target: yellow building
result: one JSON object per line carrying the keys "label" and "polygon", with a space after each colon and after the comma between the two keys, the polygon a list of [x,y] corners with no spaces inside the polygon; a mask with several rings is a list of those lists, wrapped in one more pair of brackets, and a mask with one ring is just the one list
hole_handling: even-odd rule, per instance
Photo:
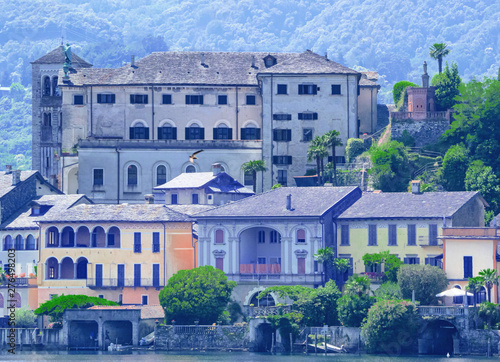
{"label": "yellow building", "polygon": [[[443,268],[447,275],[450,283],[450,287],[455,287],[463,290],[468,283],[468,277],[477,277],[480,270],[487,269],[493,269],[498,271],[497,252],[500,239],[500,230],[496,228],[457,228],[444,228],[441,239],[443,243]],[[498,303],[498,287],[494,286],[491,290],[491,302]],[[487,290],[484,286],[478,294],[477,303],[486,300]],[[445,302],[448,303],[463,304],[462,298],[451,298]]]}
{"label": "yellow building", "polygon": [[351,271],[358,274],[365,273],[374,281],[380,281],[382,271],[379,266],[367,267],[361,258],[368,253],[377,253],[387,250],[401,259],[406,264],[428,264],[440,266],[443,250],[439,237],[442,233],[443,225],[450,226],[484,226],[484,210],[485,202],[478,192],[442,192],[420,193],[418,185],[411,193],[366,193],[358,201],[339,216],[337,223],[337,256],[349,259],[352,266]]}
{"label": "yellow building", "polygon": [[43,303],[54,295],[69,294],[82,294],[101,297],[125,304],[158,304],[158,293],[170,276],[179,270],[192,268],[196,263],[192,240],[192,228],[191,218],[185,214],[171,210],[163,205],[147,204],[132,205],[123,204],[119,205],[79,205],[40,221],[40,262],[38,266],[39,303]]}

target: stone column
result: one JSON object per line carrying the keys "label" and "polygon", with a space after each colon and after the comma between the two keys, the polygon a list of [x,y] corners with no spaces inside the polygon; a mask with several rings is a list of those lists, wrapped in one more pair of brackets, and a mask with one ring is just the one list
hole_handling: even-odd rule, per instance
{"label": "stone column", "polygon": [[132,339],[133,346],[138,346],[139,342],[139,322],[137,321],[132,321],[132,335],[133,341]]}
{"label": "stone column", "polygon": [[73,247],[76,247],[77,245],[77,234],[78,233],[74,232],[73,239],[73,243],[74,243]]}
{"label": "stone column", "polygon": [[211,240],[209,239],[207,239],[205,243],[206,243],[206,260],[205,265],[211,265]]}
{"label": "stone column", "polygon": [[45,280],[48,280],[49,278],[49,271],[48,264],[46,261],[44,264],[44,268]]}
{"label": "stone column", "polygon": [[103,324],[102,317],[100,316],[97,321],[98,325],[98,330],[97,334],[98,344],[99,349],[102,349],[103,347]]}
{"label": "stone column", "polygon": [[62,264],[60,263],[58,263],[58,278],[56,279],[62,279],[61,276],[61,270]]}
{"label": "stone column", "polygon": [[62,232],[59,232],[58,235],[58,247],[62,247]]}
{"label": "stone column", "polygon": [[234,269],[233,250],[233,246],[234,242],[233,238],[228,238],[228,249],[229,253],[228,258],[229,265],[228,266],[229,269],[228,270],[230,274],[234,274]]}
{"label": "stone column", "polygon": [[77,279],[77,264],[75,261],[74,266],[74,272],[73,279]]}
{"label": "stone column", "polygon": [[235,237],[233,245],[233,258],[234,262],[235,274],[239,274],[240,272],[240,240],[236,237]]}
{"label": "stone column", "polygon": [[288,270],[289,274],[292,274],[293,272],[293,268],[292,270],[293,261],[292,246],[292,242],[290,239],[288,242]]}

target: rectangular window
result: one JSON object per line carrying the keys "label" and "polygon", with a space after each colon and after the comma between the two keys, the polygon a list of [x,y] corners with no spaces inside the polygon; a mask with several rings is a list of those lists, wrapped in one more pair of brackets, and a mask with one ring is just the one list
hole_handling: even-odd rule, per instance
{"label": "rectangular window", "polygon": [[163,94],[162,97],[162,104],[172,104],[172,95],[170,94]]}
{"label": "rectangular window", "polygon": [[346,245],[344,246],[350,245],[350,240],[349,235],[350,237],[349,229],[349,225],[341,225],[341,244],[339,245]]}
{"label": "rectangular window", "polygon": [[397,246],[397,225],[393,224],[389,224],[388,229],[388,246]]}
{"label": "rectangular window", "polygon": [[335,84],[331,86],[332,93],[330,94],[335,95],[340,95],[341,93],[341,85]]}
{"label": "rectangular window", "polygon": [[254,95],[246,95],[246,105],[255,105],[256,103],[256,96]]}
{"label": "rectangular window", "polygon": [[274,230],[270,232],[270,243],[272,244],[281,243],[281,235],[276,231]]}
{"label": "rectangular window", "polygon": [[153,287],[157,287],[156,288],[160,287],[160,264],[153,264]]}
{"label": "rectangular window", "polygon": [[185,103],[188,104],[197,104],[201,105],[204,104],[203,99],[203,95],[186,95],[185,98]]}
{"label": "rectangular window", "polygon": [[407,240],[408,246],[415,246],[416,244],[416,225],[414,224],[408,224],[407,227]]}
{"label": "rectangular window", "polygon": [[115,102],[115,94],[97,94],[97,103],[103,103],[114,104]]}
{"label": "rectangular window", "polygon": [[130,97],[130,103],[133,104],[148,104],[148,95],[136,94],[131,94]]}
{"label": "rectangular window", "polygon": [[153,253],[159,253],[160,251],[160,233],[158,232],[153,232],[153,242],[152,249]]}
{"label": "rectangular window", "polygon": [[148,305],[148,296],[146,295],[142,295],[141,298],[142,305]]}
{"label": "rectangular window", "polygon": [[261,134],[261,129],[259,128],[249,127],[247,128],[242,128],[241,131],[241,139],[244,140],[257,140],[261,139],[260,132]]}
{"label": "rectangular window", "polygon": [[218,104],[221,105],[227,105],[228,101],[227,100],[227,95],[218,95]]}
{"label": "rectangular window", "polygon": [[216,140],[231,140],[232,138],[232,128],[224,127],[218,127],[213,129],[213,139]]}
{"label": "rectangular window", "polygon": [[292,163],[292,156],[273,156],[273,164],[280,165],[291,165]]}
{"label": "rectangular window", "polygon": [[464,279],[472,278],[473,276],[473,260],[472,256],[464,256],[463,259]]}
{"label": "rectangular window", "polygon": [[104,299],[104,295],[100,294],[99,293],[98,298],[103,299]]}
{"label": "rectangular window", "polygon": [[165,127],[159,127],[158,130],[158,139],[162,140],[170,140],[168,139],[176,140],[177,138],[177,128],[175,127],[163,126]]}
{"label": "rectangular window", "polygon": [[304,142],[308,142],[312,141],[313,137],[313,129],[309,128],[304,128],[303,131],[303,137],[302,141]]}
{"label": "rectangular window", "polygon": [[74,105],[83,105],[84,103],[84,99],[83,95],[74,95]]}
{"label": "rectangular window", "polygon": [[174,205],[178,204],[178,195],[176,194],[171,194],[171,204]]}
{"label": "rectangular window", "polygon": [[300,84],[302,85],[298,85],[298,94],[301,95],[313,95],[317,94],[317,85],[313,84]]}
{"label": "rectangular window", "polygon": [[274,141],[281,142],[279,141],[286,142],[291,141],[292,136],[291,133],[291,129],[274,129],[273,132],[273,141]]}
{"label": "rectangular window", "polygon": [[251,172],[245,172],[244,177],[244,185],[247,186],[253,186],[253,173]]}
{"label": "rectangular window", "polygon": [[291,114],[281,113],[275,113],[277,114],[273,114],[273,120],[284,121],[288,121],[292,119],[292,115]]}
{"label": "rectangular window", "polygon": [[217,257],[215,258],[216,264],[216,268],[222,271],[223,271],[223,258],[221,257]]}
{"label": "rectangular window", "polygon": [[426,257],[425,260],[425,264],[428,265],[434,266],[438,267],[442,269],[442,264],[441,260],[436,258],[435,256],[430,256],[432,257]]}
{"label": "rectangular window", "polygon": [[285,84],[278,84],[277,87],[277,94],[288,94],[287,91],[287,85]]}
{"label": "rectangular window", "polygon": [[141,286],[141,264],[134,264],[134,287],[136,287]]}
{"label": "rectangular window", "polygon": [[297,259],[298,263],[298,274],[303,275],[305,274],[305,258],[299,258]]}
{"label": "rectangular window", "polygon": [[277,183],[282,185],[283,186],[287,186],[287,170],[278,170],[278,172]]}
{"label": "rectangular window", "polygon": [[420,258],[416,257],[407,257],[405,258],[404,259],[404,264],[408,264],[411,265],[416,264],[420,264]]}
{"label": "rectangular window", "polygon": [[265,231],[261,230],[262,231],[258,231],[258,243],[265,243]]}
{"label": "rectangular window", "polygon": [[368,227],[369,234],[368,237],[368,245],[371,246],[376,246],[377,244],[377,225],[371,224]]}
{"label": "rectangular window", "polygon": [[141,233],[139,232],[134,232],[134,253],[141,253]]}
{"label": "rectangular window", "polygon": [[197,194],[192,194],[192,204],[199,204],[199,195]]}
{"label": "rectangular window", "polygon": [[318,118],[318,113],[314,112],[305,112],[301,113],[298,113],[298,119],[301,120],[317,120]]}
{"label": "rectangular window", "polygon": [[96,186],[102,186],[103,184],[103,169],[94,169],[93,172],[93,185]]}
{"label": "rectangular window", "polygon": [[132,139],[149,139],[149,127],[136,126],[134,127],[130,127],[129,130],[129,138]]}
{"label": "rectangular window", "polygon": [[185,128],[185,139],[188,140],[197,140],[195,139],[203,140],[204,138],[204,128],[198,127],[189,127]]}
{"label": "rectangular window", "polygon": [[434,246],[438,245],[438,234],[437,230],[438,228],[437,224],[430,224],[429,227],[429,245],[433,245]]}

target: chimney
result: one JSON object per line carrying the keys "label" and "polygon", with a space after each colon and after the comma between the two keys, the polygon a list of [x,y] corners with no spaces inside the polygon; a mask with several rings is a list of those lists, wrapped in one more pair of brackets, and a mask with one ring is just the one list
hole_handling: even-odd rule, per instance
{"label": "chimney", "polygon": [[422,181],[420,180],[412,180],[411,182],[412,194],[421,194],[421,185]]}
{"label": "chimney", "polygon": [[12,171],[12,186],[14,186],[18,184],[21,180],[20,181],[21,175],[21,171],[19,170],[16,170]]}
{"label": "chimney", "polygon": [[222,167],[220,163],[216,163],[212,164],[213,177],[214,176],[215,176],[219,174],[220,172],[221,174],[221,167]]}
{"label": "chimney", "polygon": [[205,65],[205,54],[203,53],[201,53],[201,65]]}
{"label": "chimney", "polygon": [[328,54],[326,51],[324,56],[327,61],[328,59]]}
{"label": "chimney", "polygon": [[251,67],[254,68],[255,68],[255,55],[252,55],[251,60]]}
{"label": "chimney", "polygon": [[290,194],[288,194],[286,200],[286,209],[291,211],[292,209],[292,195]]}
{"label": "chimney", "polygon": [[8,174],[12,173],[12,165],[7,165],[5,166],[6,172],[6,174]]}
{"label": "chimney", "polygon": [[131,55],[131,67],[135,67],[135,55]]}
{"label": "chimney", "polygon": [[145,194],[145,204],[154,204],[154,195],[152,194]]}

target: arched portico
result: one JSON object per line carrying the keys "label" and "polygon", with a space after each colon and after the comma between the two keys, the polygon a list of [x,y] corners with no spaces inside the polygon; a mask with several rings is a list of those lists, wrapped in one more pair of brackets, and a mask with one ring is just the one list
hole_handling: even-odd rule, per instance
{"label": "arched portico", "polygon": [[247,275],[255,275],[276,276],[281,274],[282,257],[281,238],[281,234],[273,228],[260,226],[255,226],[243,230],[239,235],[239,267],[240,274]]}
{"label": "arched portico", "polygon": [[61,264],[61,274],[60,279],[74,279],[74,275],[75,271],[73,260],[69,257],[66,257],[62,259]]}

